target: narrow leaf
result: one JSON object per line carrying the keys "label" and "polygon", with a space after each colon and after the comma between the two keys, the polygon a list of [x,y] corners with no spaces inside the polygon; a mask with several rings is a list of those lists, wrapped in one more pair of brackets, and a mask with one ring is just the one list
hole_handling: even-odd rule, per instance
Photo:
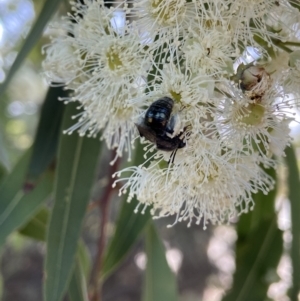
{"label": "narrow leaf", "polygon": [[121,208],[119,217],[117,221],[115,233],[108,247],[104,258],[102,274],[103,278],[107,278],[113,271],[122,261],[134,245],[144,229],[147,224],[151,218],[149,211],[144,214],[138,213],[134,213],[134,210],[138,204],[136,200],[133,200],[129,203],[124,202]]}
{"label": "narrow leaf", "polygon": [[77,256],[77,257],[80,262],[81,268],[80,268],[87,279],[90,275],[90,274],[92,263],[91,257],[88,249],[87,248],[87,247],[83,241],[84,240],[80,240],[78,245]]}
{"label": "narrow leaf", "polygon": [[[270,272],[277,276],[275,271],[283,251],[283,247],[282,232],[277,228],[277,218],[274,205],[276,193],[275,190],[266,196],[260,192],[253,196],[255,203],[254,210],[241,216],[237,226],[238,239],[236,243],[236,271],[234,275],[234,279],[232,288],[222,300],[225,301],[252,301],[265,300],[267,297],[267,293],[270,283],[266,280]],[[267,172],[275,177],[274,169]]]}
{"label": "narrow leaf", "polygon": [[300,213],[300,189],[299,172],[296,158],[294,150],[292,147],[286,148],[286,161],[288,169],[288,178],[289,198],[291,205],[291,224],[292,235],[291,256],[293,271],[293,283],[292,287],[289,292],[290,298],[292,300],[297,300],[300,289],[300,221],[299,217]]}
{"label": "narrow leaf", "polygon": [[71,301],[87,301],[89,300],[88,296],[86,279],[84,275],[84,271],[80,261],[76,259],[76,264],[74,270],[73,275],[70,282],[68,292],[69,298],[70,296]]}
{"label": "narrow leaf", "polygon": [[11,166],[10,165],[9,157],[7,151],[5,147],[3,136],[3,134],[1,130],[0,131],[0,164],[7,170],[5,171],[9,171]]}
{"label": "narrow leaf", "polygon": [[[90,258],[87,250],[82,240],[79,244],[77,252],[75,268],[69,285],[68,292],[70,297],[72,301],[88,301],[86,278],[88,275],[90,267]],[[19,230],[21,234],[36,240],[45,241],[46,233],[46,228],[49,216],[49,212],[46,208],[42,208],[24,227]]]}
{"label": "narrow leaf", "polygon": [[[238,223],[237,228],[238,233],[239,237],[246,237],[253,231],[260,227],[260,224],[263,220],[271,222],[273,219],[275,212],[275,205],[274,205],[276,194],[276,188],[269,192],[267,196],[262,193],[261,191],[254,195],[253,194],[253,198],[255,205],[254,210],[241,216]],[[267,172],[272,178],[276,180],[276,173],[274,169],[268,169]]]}
{"label": "narrow leaf", "polygon": [[[30,155],[30,151],[27,151],[19,161],[13,169],[11,173],[4,177],[1,183],[0,188],[0,222],[5,223],[8,217],[14,209],[23,194],[21,188],[22,188],[27,168]],[[1,228],[0,233],[1,240],[1,244],[3,243],[10,230],[7,228]],[[12,230],[15,228],[14,226]]]}
{"label": "narrow leaf", "polygon": [[[129,203],[124,200],[120,210],[119,216],[117,220],[115,233],[107,249],[104,257],[103,266],[101,273],[102,278],[106,278],[113,272],[126,256],[138,239],[148,222],[151,218],[150,209],[146,210],[144,214],[140,212],[134,214],[134,211],[138,204],[138,200],[134,199]],[[135,160],[133,165],[139,165],[143,160],[143,152],[142,147],[140,144],[137,149],[136,156]]]}
{"label": "narrow leaf", "polygon": [[[77,132],[71,135],[62,135],[60,141],[56,173],[55,188],[54,205],[50,221],[47,240],[46,275],[44,292],[46,301],[60,301],[63,297],[67,287],[71,274],[82,222],[89,199],[94,178],[96,168],[101,144],[98,139],[84,137],[80,137]],[[63,122],[63,128],[66,129],[70,128],[74,122],[71,117],[79,113],[74,102],[67,106]]]}
{"label": "narrow leaf", "polygon": [[67,92],[61,87],[51,87],[49,89],[42,107],[39,122],[35,139],[33,145],[32,149],[32,154],[29,166],[27,177],[28,184],[32,186],[39,176],[49,165],[53,160],[57,150],[57,148],[61,123],[65,106],[63,102],[58,101],[58,97],[62,97],[66,96]]}
{"label": "narrow leaf", "polygon": [[[26,224],[19,229],[19,233],[23,235],[39,241],[46,241],[46,236],[47,227],[49,220],[49,211],[46,207],[42,207]],[[91,268],[91,259],[88,251],[83,241],[80,241],[78,247],[77,256],[81,263],[82,268],[87,278]]]}
{"label": "narrow leaf", "polygon": [[1,181],[5,178],[6,175],[7,177],[7,173],[8,173],[6,168],[1,164],[0,165],[0,183],[1,185]]}
{"label": "narrow leaf", "polygon": [[170,269],[167,262],[166,258],[165,249],[163,245],[153,224],[154,223],[149,223],[146,233],[146,243],[147,265],[145,279],[145,284],[142,301],[174,301],[178,300],[176,282],[175,276]]}
{"label": "narrow leaf", "polygon": [[[31,150],[27,150],[24,154],[19,160],[16,165],[10,173],[5,176],[0,184],[0,194],[5,195],[5,199],[12,199],[16,192],[16,191],[20,190],[24,182],[25,177],[28,166],[31,153]],[[0,205],[4,202],[2,197],[0,200]]]}
{"label": "narrow leaf", "polygon": [[43,32],[46,25],[53,14],[56,10],[61,1],[62,0],[46,0],[44,5],[36,21],[26,39],[13,64],[8,73],[4,82],[0,86],[0,96],[2,95],[15,73],[21,65],[27,56],[39,39]]}
{"label": "narrow leaf", "polygon": [[234,276],[234,284],[228,295],[222,300],[225,301],[245,301],[264,300],[267,295],[267,291],[270,284],[266,280],[269,271],[275,271],[282,253],[283,248],[282,233],[277,227],[275,214],[273,221],[263,221],[257,229],[253,231],[246,237],[239,237],[236,248],[236,265],[237,269]]}
{"label": "narrow leaf", "polygon": [[19,233],[23,235],[34,239],[40,241],[45,241],[46,237],[46,231],[49,218],[49,211],[44,207],[43,207],[23,226],[19,229]]}
{"label": "narrow leaf", "polygon": [[36,187],[29,193],[25,193],[20,186],[18,190],[11,190],[7,189],[7,186],[0,188],[0,197],[1,201],[0,206],[0,245],[2,245],[9,234],[16,229],[24,224],[37,211],[40,206],[50,195],[52,191],[53,185],[53,176],[52,172],[48,172],[41,178]]}

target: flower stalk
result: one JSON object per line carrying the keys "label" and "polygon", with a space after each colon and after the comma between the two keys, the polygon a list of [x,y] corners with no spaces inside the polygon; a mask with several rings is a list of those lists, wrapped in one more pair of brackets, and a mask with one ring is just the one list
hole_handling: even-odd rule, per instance
{"label": "flower stalk", "polygon": [[[114,182],[112,176],[118,168],[120,163],[120,158],[115,163],[115,164],[110,166],[110,169],[108,175],[109,180],[103,193],[101,197],[96,203],[98,207],[99,215],[99,236],[97,246],[97,251],[96,256],[91,274],[90,281],[89,297],[90,301],[102,301],[102,269],[104,253],[106,245],[106,230],[107,224],[109,220],[109,206],[111,199],[112,194],[114,190],[112,186]],[[116,155],[114,151],[111,151],[111,156],[113,160]]]}

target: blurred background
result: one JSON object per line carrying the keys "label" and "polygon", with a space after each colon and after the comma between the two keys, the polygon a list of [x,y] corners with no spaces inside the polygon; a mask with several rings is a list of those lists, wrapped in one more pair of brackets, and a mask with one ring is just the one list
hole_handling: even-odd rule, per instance
{"label": "blurred background", "polygon": [[[172,222],[173,218],[156,221],[165,245],[168,264],[177,277],[180,300],[185,301],[221,301],[225,293],[232,286],[235,269],[235,246],[237,237],[234,220],[230,225],[211,227],[204,231],[201,225],[189,228],[183,223],[170,228],[165,227]],[[33,141],[39,116],[40,109],[48,88],[42,76],[41,63],[43,59],[41,52],[41,46],[49,42],[50,30],[46,29],[43,35],[14,77],[1,100],[0,111],[0,143],[5,145],[5,149],[1,155],[4,159],[6,167],[10,170],[26,149],[30,147]],[[45,250],[44,244],[25,238],[17,233],[11,234],[5,245],[1,250],[1,259],[0,290],[3,301],[42,301],[42,293],[43,261]],[[40,11],[43,2],[27,0],[0,0],[0,82],[3,82],[27,34]],[[288,252],[292,238],[290,216],[290,204],[287,198],[287,190],[284,182],[286,171],[284,165],[278,170],[279,178],[276,201],[276,209],[278,213],[277,225],[282,232],[285,250],[275,270],[269,271],[265,279],[268,286],[268,300],[288,301],[287,293],[291,283],[291,262]],[[146,263],[146,256],[144,250],[144,242],[142,238],[122,264],[116,271],[104,284],[103,296],[105,301],[131,301],[140,300],[143,284],[143,273]],[[84,223],[83,238],[89,249],[91,256],[95,257],[99,218],[97,210],[89,210]],[[117,215],[121,200],[115,195],[111,203],[110,213],[111,217],[107,234],[108,240],[114,229],[114,221]],[[290,125],[295,144],[299,146],[300,128],[297,123]],[[65,0],[53,18],[57,19],[68,10],[68,4]],[[103,150],[101,170],[108,168],[107,161],[108,151]],[[100,175],[105,185],[107,179],[104,172]]]}

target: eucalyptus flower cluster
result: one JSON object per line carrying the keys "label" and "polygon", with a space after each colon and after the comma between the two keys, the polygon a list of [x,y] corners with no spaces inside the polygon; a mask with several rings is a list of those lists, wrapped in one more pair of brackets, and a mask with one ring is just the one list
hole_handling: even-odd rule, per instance
{"label": "eucalyptus flower cluster", "polygon": [[[300,44],[299,37],[300,15],[298,1],[248,0],[187,1],[183,0],[134,0],[111,2],[87,0],[83,3],[72,3],[72,12],[59,23],[53,25],[55,35],[45,48],[44,73],[50,84],[64,85],[73,92],[64,102],[77,102],[80,109],[73,125],[67,132],[78,131],[80,135],[96,136],[100,132],[108,147],[116,150],[117,157],[128,151],[130,159],[133,140],[141,134],[141,143],[145,144],[145,162],[139,166],[132,166],[115,174],[119,177],[114,184],[121,182],[120,194],[128,193],[128,202],[135,196],[140,202],[136,210],[144,211],[149,207],[155,218],[175,215],[175,223],[185,220],[202,224],[228,222],[231,218],[252,209],[254,205],[252,195],[260,191],[266,194],[274,187],[274,181],[263,168],[277,168],[276,158],[284,156],[284,148],[290,144],[289,123],[296,119],[293,109],[298,106],[300,94]],[[145,117],[154,102],[165,97],[172,100],[171,117],[166,121],[172,132],[159,134],[151,129],[151,125],[145,123]],[[152,134],[149,140],[137,129],[142,126]],[[159,146],[155,139],[166,139],[165,148]]]}

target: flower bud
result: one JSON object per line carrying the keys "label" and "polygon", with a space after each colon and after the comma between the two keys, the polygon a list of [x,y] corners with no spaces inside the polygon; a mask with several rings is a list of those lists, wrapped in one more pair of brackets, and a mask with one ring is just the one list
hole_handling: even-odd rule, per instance
{"label": "flower bud", "polygon": [[237,71],[237,76],[239,80],[240,86],[240,87],[244,93],[250,92],[250,93],[249,97],[254,98],[263,96],[267,89],[269,88],[271,80],[269,75],[264,68],[264,67],[252,65],[246,65],[246,66],[242,64],[243,65],[240,65]]}

